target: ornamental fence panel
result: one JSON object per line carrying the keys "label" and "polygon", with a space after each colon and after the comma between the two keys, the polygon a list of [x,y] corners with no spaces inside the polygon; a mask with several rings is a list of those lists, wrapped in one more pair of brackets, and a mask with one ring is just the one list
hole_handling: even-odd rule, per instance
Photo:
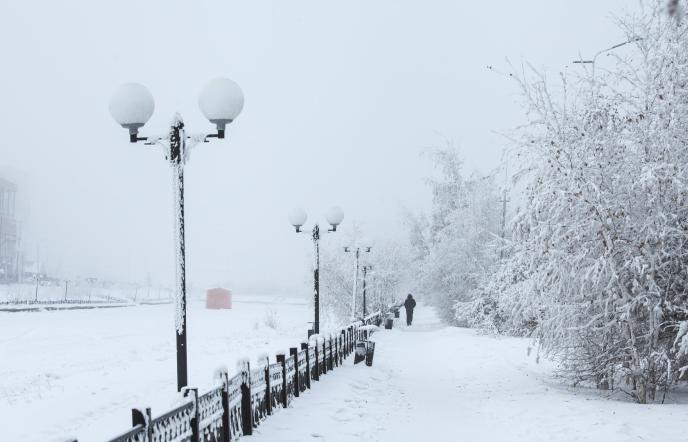
{"label": "ornamental fence panel", "polygon": [[270,363],[267,356],[252,369],[248,361],[239,362],[237,373],[230,377],[226,370],[221,370],[218,376],[220,382],[218,386],[199,396],[197,389],[189,388],[184,389],[184,402],[175,408],[153,419],[150,408],[132,410],[132,424],[130,429],[107,442],[233,442],[244,436],[251,435],[254,428],[280,409],[290,407],[294,399],[313,387],[320,377],[341,366],[346,358],[353,354],[356,342],[366,339],[373,330],[367,326],[380,324],[384,315],[380,312],[376,312],[331,335],[325,336],[312,336],[310,340],[290,349],[289,355],[282,353],[276,355],[276,362]]}

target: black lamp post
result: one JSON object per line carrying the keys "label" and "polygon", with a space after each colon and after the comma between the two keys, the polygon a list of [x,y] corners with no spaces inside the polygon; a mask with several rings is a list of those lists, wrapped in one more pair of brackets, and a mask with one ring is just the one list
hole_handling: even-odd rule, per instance
{"label": "black lamp post", "polygon": [[186,289],[185,260],[184,197],[184,166],[191,148],[201,142],[207,142],[212,138],[225,138],[225,127],[237,117],[243,108],[244,99],[242,91],[236,83],[229,79],[219,78],[209,82],[202,91],[199,98],[199,107],[207,119],[216,126],[216,133],[192,135],[187,135],[184,127],[184,123],[179,113],[175,115],[166,135],[154,137],[139,137],[138,131],[151,118],[154,108],[154,100],[148,89],[138,83],[128,83],[120,86],[113,95],[110,101],[110,112],[115,121],[129,131],[130,142],[135,143],[141,141],[148,145],[161,146],[172,171],[175,207],[176,277],[175,285],[176,299],[176,314],[175,318],[177,361],[177,385],[179,390],[188,385],[187,364]]}
{"label": "black lamp post", "polygon": [[[314,246],[314,268],[313,272],[314,290],[314,322],[313,333],[319,334],[320,316],[319,280],[320,250],[319,252],[320,232],[319,224],[316,223],[312,230],[311,236]],[[305,233],[302,228],[307,219],[307,213],[302,209],[298,208],[292,210],[289,214],[289,221],[291,225],[295,227],[296,233]],[[327,231],[328,233],[335,232],[338,225],[343,221],[344,215],[342,210],[338,207],[333,207],[326,212],[326,218],[331,227]]]}

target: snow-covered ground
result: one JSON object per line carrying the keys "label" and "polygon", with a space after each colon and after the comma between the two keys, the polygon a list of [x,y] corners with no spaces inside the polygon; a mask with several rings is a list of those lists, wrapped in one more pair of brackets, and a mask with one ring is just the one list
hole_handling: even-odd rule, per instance
{"label": "snow-covered ground", "polygon": [[375,333],[376,349],[373,368],[352,365],[351,359],[340,369],[325,377],[316,387],[294,403],[293,408],[281,411],[266,421],[251,440],[256,442],[321,440],[326,441],[528,441],[688,441],[688,404],[639,405],[616,398],[603,398],[597,391],[571,390],[551,380],[551,366],[526,357],[528,342],[521,339],[477,336],[474,331],[441,326],[432,311],[422,307],[417,309],[415,324],[408,329],[397,319],[394,330]]}
{"label": "snow-covered ground", "polygon": [[[78,437],[80,442],[105,440],[126,430],[131,422],[131,407],[151,405],[154,415],[170,410],[177,399],[173,304],[108,309],[21,313],[0,313],[0,441],[64,441],[69,435]],[[188,317],[189,384],[204,390],[211,386],[214,369],[223,364],[233,370],[239,358],[249,357],[253,360],[262,353],[274,354],[296,344],[305,338],[312,311],[304,300],[237,296],[232,310],[210,311],[200,302],[190,303]]]}
{"label": "snow-covered ground", "polygon": [[[377,342],[374,367],[353,366],[351,357],[288,408],[267,419],[249,439],[256,442],[324,440],[329,441],[605,441],[685,441],[688,406],[677,397],[669,397],[666,405],[638,405],[617,397],[607,399],[596,391],[568,389],[551,378],[551,365],[537,363],[526,355],[528,342],[522,339],[479,336],[474,331],[442,326],[432,310],[420,305],[414,326],[405,328],[403,314],[392,331],[381,331],[373,336]],[[0,314],[0,441],[63,441],[71,434],[82,442],[101,441],[128,429],[132,406],[152,406],[154,416],[170,409],[177,402],[172,304],[101,310]],[[189,338],[190,384],[204,390],[211,385],[214,368],[223,363],[233,370],[237,359],[283,350],[303,339],[311,311],[303,300],[240,297],[231,311],[207,311],[200,302],[189,305]]]}

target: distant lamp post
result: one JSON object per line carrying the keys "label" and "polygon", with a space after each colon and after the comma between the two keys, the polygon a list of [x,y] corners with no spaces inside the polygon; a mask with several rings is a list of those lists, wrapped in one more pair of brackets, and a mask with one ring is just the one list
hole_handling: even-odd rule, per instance
{"label": "distant lamp post", "polygon": [[[358,282],[359,268],[359,263],[361,248],[359,247],[352,251],[351,247],[344,247],[344,253],[353,253],[354,259],[354,275],[352,295],[352,315],[350,319],[355,320],[356,316],[356,307]],[[369,253],[371,252],[372,247],[368,246],[364,248],[364,252]]]}
{"label": "distant lamp post", "polygon": [[173,173],[173,187],[175,204],[176,268],[176,321],[177,379],[178,391],[188,385],[187,369],[186,320],[185,238],[184,223],[184,177],[183,170],[191,148],[202,142],[208,142],[212,138],[224,139],[226,126],[239,115],[243,107],[244,99],[242,91],[234,81],[224,78],[219,78],[208,82],[200,94],[198,103],[201,111],[208,120],[215,125],[216,133],[187,135],[181,115],[175,114],[166,135],[151,137],[139,137],[139,130],[145,125],[152,115],[155,107],[153,97],[146,87],[137,83],[126,83],[116,89],[109,103],[109,110],[114,120],[129,132],[130,142],[135,143],[141,141],[148,145],[157,145],[162,147]]}
{"label": "distant lamp post", "polygon": [[[320,258],[319,253],[320,231],[319,224],[316,223],[312,229],[311,234],[314,246],[314,320],[313,333],[318,334],[320,329],[319,281],[319,270]],[[307,215],[305,211],[299,207],[290,211],[288,218],[290,223],[295,229],[296,233],[305,233],[302,228],[307,219]],[[335,232],[338,225],[340,225],[344,218],[344,214],[341,208],[335,206],[331,208],[325,213],[325,217],[331,228],[327,230],[328,233]]]}
{"label": "distant lamp post", "polygon": [[599,51],[594,55],[592,59],[581,59],[573,60],[573,64],[590,64],[592,67],[592,79],[594,83],[595,77],[595,70],[597,57],[605,53],[607,53],[624,46],[642,40],[642,37],[635,37],[631,39],[612,46],[608,48]]}
{"label": "distant lamp post", "polygon": [[362,267],[363,273],[363,296],[362,300],[363,304],[363,317],[365,318],[367,315],[367,302],[366,281],[366,277],[368,273],[369,270],[373,270],[371,265],[365,265]]}

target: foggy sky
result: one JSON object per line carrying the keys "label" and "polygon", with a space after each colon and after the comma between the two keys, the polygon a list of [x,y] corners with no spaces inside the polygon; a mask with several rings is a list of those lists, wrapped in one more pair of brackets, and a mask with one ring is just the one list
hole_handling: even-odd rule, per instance
{"label": "foggy sky", "polygon": [[318,0],[280,1],[41,1],[5,2],[0,22],[2,65],[0,72],[0,170],[19,178],[29,256],[38,245],[48,270],[64,276],[91,275],[142,282],[148,274],[160,284],[173,281],[171,177],[161,153],[145,146],[128,144],[127,133],[112,121],[107,108],[110,94],[120,82],[135,81],[148,86],[156,100],[156,111],[142,134],[163,133],[175,110],[181,112],[190,133],[213,130],[197,108],[197,95],[207,80],[223,75],[240,83],[245,95],[245,110],[228,129],[228,139],[196,147],[186,170],[188,279],[199,287],[222,284],[256,290],[279,287],[287,291],[301,288],[307,277],[310,243],[287,226],[286,213],[294,206],[303,206],[311,220],[324,221],[324,211],[335,203],[345,210],[345,225],[357,225],[369,240],[402,236],[401,209],[425,210],[430,196],[422,180],[432,171],[419,155],[424,148],[452,139],[460,145],[468,168],[488,171],[498,166],[506,141],[494,132],[508,130],[523,121],[515,83],[486,69],[487,64],[506,69],[506,57],[519,64],[523,59],[556,74],[581,54],[586,57],[623,39],[609,15],[635,3],[622,0],[428,1],[356,0],[336,2]]}

